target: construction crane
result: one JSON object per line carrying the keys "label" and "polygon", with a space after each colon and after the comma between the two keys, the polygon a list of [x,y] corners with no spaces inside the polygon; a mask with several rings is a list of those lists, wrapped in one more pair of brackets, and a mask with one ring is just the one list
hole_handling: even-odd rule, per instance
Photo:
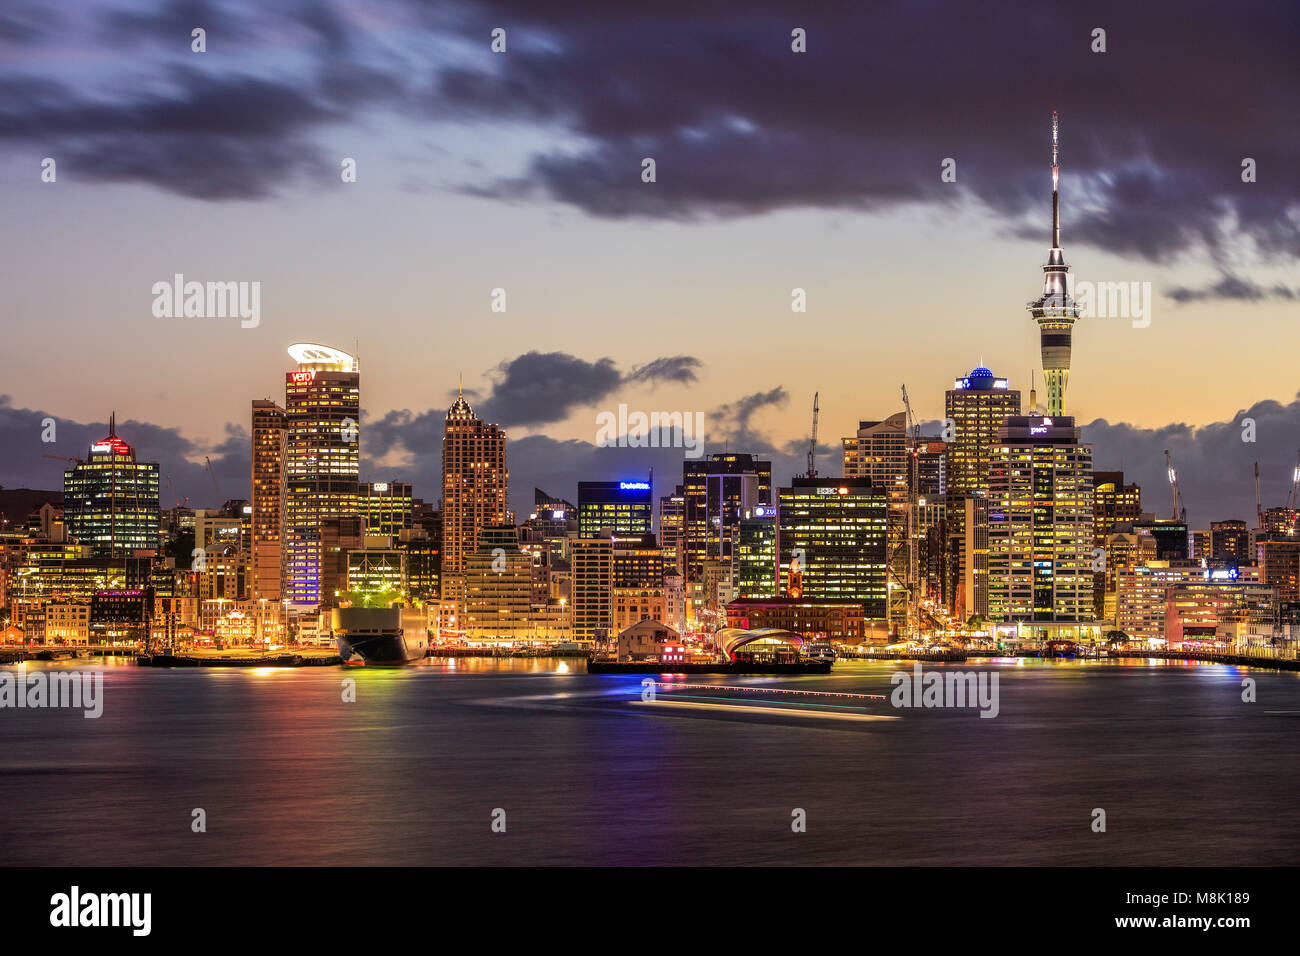
{"label": "construction crane", "polygon": [[76,465],[85,464],[83,460],[78,458],[48,454],[46,454],[42,457],[66,461]]}
{"label": "construction crane", "polygon": [[1176,471],[1173,465],[1169,450],[1164,450],[1165,455],[1168,478],[1171,487],[1173,508],[1173,521],[1186,520],[1186,510],[1182,504]]}
{"label": "construction crane", "polygon": [[1260,486],[1260,473],[1258,461],[1254,461],[1254,468],[1255,490],[1257,518],[1257,528],[1263,528],[1263,513]]}
{"label": "construction crane", "polygon": [[221,500],[221,496],[214,470],[209,457],[205,455],[205,462],[214,486],[214,490],[217,496],[217,503],[220,504]]}
{"label": "construction crane", "polygon": [[816,454],[817,434],[819,411],[819,392],[815,392],[814,399],[811,436],[807,456],[807,477],[816,478],[815,458]]}
{"label": "construction crane", "polygon": [[1290,493],[1287,502],[1287,507],[1293,510],[1300,508],[1300,455],[1297,456],[1297,464],[1293,472],[1293,480]]}

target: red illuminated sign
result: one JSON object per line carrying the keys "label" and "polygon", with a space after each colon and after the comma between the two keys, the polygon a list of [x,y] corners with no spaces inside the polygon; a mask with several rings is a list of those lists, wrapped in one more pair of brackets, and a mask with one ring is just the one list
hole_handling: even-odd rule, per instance
{"label": "red illuminated sign", "polygon": [[287,373],[287,380],[292,383],[298,384],[302,384],[314,382],[316,372],[313,370],[297,371]]}

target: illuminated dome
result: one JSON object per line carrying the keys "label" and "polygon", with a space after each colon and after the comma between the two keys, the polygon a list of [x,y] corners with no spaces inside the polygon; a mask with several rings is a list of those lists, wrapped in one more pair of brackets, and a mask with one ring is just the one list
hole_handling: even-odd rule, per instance
{"label": "illuminated dome", "polygon": [[977,367],[971,371],[968,377],[971,379],[992,379],[994,376],[990,369],[983,367]]}

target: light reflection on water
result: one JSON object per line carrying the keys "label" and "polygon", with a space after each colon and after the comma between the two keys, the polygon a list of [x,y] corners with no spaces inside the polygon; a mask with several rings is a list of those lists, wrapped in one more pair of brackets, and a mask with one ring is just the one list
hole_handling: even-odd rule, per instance
{"label": "light reflection on water", "polygon": [[[139,668],[126,661],[92,662],[104,670],[104,717],[92,721],[67,711],[0,710],[0,860],[8,864],[753,863],[1294,864],[1299,846],[1289,823],[1300,778],[1296,724],[1285,713],[1300,711],[1300,675],[1187,662],[980,660],[923,669],[997,670],[1000,677],[1000,716],[989,721],[972,710],[894,710],[887,702],[871,705],[899,720],[856,724],[753,712],[677,711],[637,707],[645,675],[586,675],[581,661],[532,658],[429,660],[408,668]],[[912,662],[839,662],[831,674],[793,678],[689,675],[678,682],[890,694],[890,675]],[[809,832],[793,836],[788,827],[793,806],[808,810]],[[1092,807],[1107,809],[1109,833],[1093,834],[1089,827]],[[508,833],[490,833],[490,813],[497,806],[508,810]],[[207,810],[208,833],[190,832],[191,810]],[[1259,704],[1240,701],[1244,676],[1255,679]],[[28,664],[29,673],[91,664]],[[356,703],[343,703],[346,678],[356,682]]]}

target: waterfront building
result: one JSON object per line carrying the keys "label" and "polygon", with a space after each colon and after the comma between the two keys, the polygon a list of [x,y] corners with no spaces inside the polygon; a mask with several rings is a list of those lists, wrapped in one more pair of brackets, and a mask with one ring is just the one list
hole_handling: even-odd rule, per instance
{"label": "waterfront building", "polygon": [[1260,569],[1254,564],[1216,571],[1202,566],[1198,561],[1157,559],[1117,570],[1117,626],[1130,640],[1157,642],[1166,641],[1166,626],[1170,619],[1170,594],[1187,605],[1188,595],[1200,590],[1200,600],[1208,607],[1220,609],[1226,606],[1244,608],[1277,591],[1261,581]]}
{"label": "waterfront building", "polygon": [[479,532],[485,526],[499,526],[513,523],[508,510],[508,472],[506,464],[506,434],[499,426],[479,419],[461,394],[447,411],[443,444],[443,575],[459,577],[465,574],[467,557],[477,551]]}
{"label": "waterfront building", "polygon": [[727,627],[746,630],[777,629],[800,635],[807,641],[824,640],[855,644],[867,641],[883,644],[888,640],[883,621],[870,619],[861,602],[850,600],[808,600],[782,596],[769,598],[736,599],[728,604],[726,610]]}
{"label": "waterfront building", "polygon": [[364,548],[347,552],[347,570],[346,591],[352,595],[383,595],[395,600],[405,600],[408,594],[407,579],[407,552],[399,548],[382,546],[380,542],[387,542],[392,540],[382,536],[374,537],[367,535]]}
{"label": "waterfront building", "polygon": [[685,512],[686,549],[685,574],[689,580],[698,579],[705,561],[711,559],[730,560],[731,529],[745,511],[773,504],[771,460],[761,460],[750,454],[724,453],[698,459],[685,459],[683,465],[683,492]]}
{"label": "waterfront building", "polygon": [[581,641],[607,640],[613,617],[612,601],[614,542],[611,537],[573,539],[570,543],[571,591],[570,609],[573,640]]}
{"label": "waterfront building", "polygon": [[976,526],[968,526],[967,516],[977,517],[984,512],[980,506],[967,503],[967,499],[987,498],[992,448],[996,445],[998,430],[1006,419],[1020,414],[1021,396],[1019,390],[1011,389],[1008,381],[982,366],[971,371],[969,375],[955,380],[953,388],[945,392],[946,438],[946,528],[948,547],[945,599],[951,612],[964,620],[973,615],[987,616],[985,576],[988,569],[971,549],[974,541],[983,541],[984,531]]}
{"label": "waterfront building", "polygon": [[652,534],[637,541],[615,539],[612,561],[612,621],[610,627],[615,631],[621,631],[647,618],[662,622],[665,618],[665,563],[663,554]]}
{"label": "waterfront building", "polygon": [[278,602],[283,598],[283,532],[285,499],[284,462],[287,424],[284,409],[271,400],[253,400],[252,405],[251,499],[251,592],[254,598]]}
{"label": "waterfront building", "polygon": [[884,619],[886,591],[887,492],[864,478],[820,478],[794,477],[790,486],[778,490],[777,517],[777,553],[782,595],[814,603],[825,601],[850,601],[861,605],[868,619]]}
{"label": "waterfront building", "polygon": [[332,597],[333,590],[343,587],[346,570],[346,561],[340,559],[330,580],[326,581],[324,523],[357,514],[359,463],[359,366],[354,356],[331,347],[302,343],[291,346],[288,351],[298,367],[286,373],[284,480],[285,486],[284,551],[285,598],[299,611],[313,611]]}
{"label": "waterfront building", "polygon": [[64,519],[67,535],[90,549],[90,555],[98,557],[130,556],[141,551],[157,552],[160,543],[159,464],[137,461],[135,449],[116,435],[115,414],[110,416],[109,436],[90,446],[87,458],[64,472]]}
{"label": "waterfront building", "polygon": [[1030,415],[1010,417],[998,430],[998,439],[992,450],[988,496],[988,614],[994,621],[1022,623],[1021,633],[1033,639],[1083,635],[1083,626],[1095,620],[1093,593],[1094,562],[1092,445],[1082,443],[1073,418]]}
{"label": "waterfront building", "polygon": [[530,639],[533,625],[530,615],[533,604],[533,557],[519,547],[517,528],[512,524],[484,525],[479,531],[478,549],[466,558],[464,575],[465,589],[465,629],[469,640],[516,641]]}

